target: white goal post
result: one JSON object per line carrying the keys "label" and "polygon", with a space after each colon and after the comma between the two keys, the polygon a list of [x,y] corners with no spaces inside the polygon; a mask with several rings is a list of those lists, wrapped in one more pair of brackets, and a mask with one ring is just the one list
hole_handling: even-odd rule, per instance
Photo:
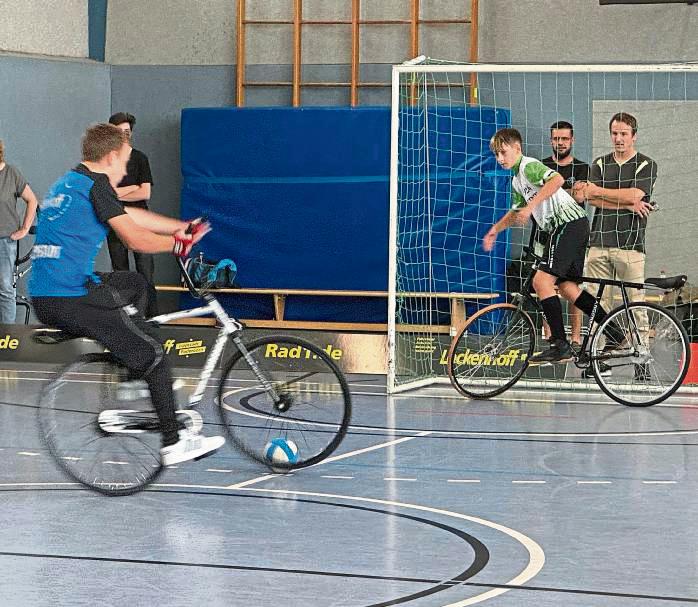
{"label": "white goal post", "polygon": [[[647,220],[645,276],[687,274],[690,282],[698,282],[698,256],[695,247],[698,219],[694,152],[698,138],[698,63],[623,65],[553,65],[457,64],[420,57],[392,69],[388,338],[388,393],[392,393],[447,380],[445,359],[452,335],[465,318],[490,303],[508,301],[527,271],[521,252],[529,239],[530,227],[514,228],[500,235],[492,253],[483,252],[480,240],[487,230],[510,206],[511,173],[498,167],[489,149],[489,139],[499,127],[514,127],[522,133],[524,155],[540,159],[551,156],[551,125],[562,120],[574,125],[573,157],[588,163],[613,151],[608,120],[619,111],[638,118],[637,150],[655,160],[659,168],[652,196],[660,209]],[[573,387],[579,384],[579,374],[572,364],[528,369],[521,382],[543,388]],[[693,314],[698,332],[698,304],[646,294],[673,309],[690,333]],[[542,318],[534,318],[536,329],[542,338]],[[594,207],[586,206],[593,222]]]}

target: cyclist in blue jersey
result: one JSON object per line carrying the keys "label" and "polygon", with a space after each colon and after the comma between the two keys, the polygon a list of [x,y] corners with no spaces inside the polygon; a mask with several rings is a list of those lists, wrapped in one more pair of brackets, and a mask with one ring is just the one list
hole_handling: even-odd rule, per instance
{"label": "cyclist in blue jersey", "polygon": [[224,440],[221,436],[210,437],[184,430],[178,432],[171,374],[163,349],[151,324],[146,323],[143,315],[155,293],[143,276],[135,272],[94,273],[94,261],[111,227],[129,249],[144,253],[172,252],[184,257],[209,229],[208,224],[199,220],[190,223],[156,214],[136,207],[124,208],[113,189],[124,176],[131,149],[127,134],[111,124],[95,124],[88,128],[82,140],[82,162],[55,182],[41,204],[34,248],[32,252],[33,267],[29,290],[37,317],[44,323],[78,337],[87,337],[104,345],[135,377],[143,379],[148,385],[153,405],[159,418],[162,432],[162,463],[169,465],[203,456],[222,446]]}

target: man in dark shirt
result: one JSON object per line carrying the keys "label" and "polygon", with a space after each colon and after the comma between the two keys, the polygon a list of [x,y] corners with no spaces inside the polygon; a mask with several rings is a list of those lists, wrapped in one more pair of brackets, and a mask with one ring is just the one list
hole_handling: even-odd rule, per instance
{"label": "man in dark shirt", "polygon": [[180,256],[186,256],[191,248],[208,230],[208,224],[200,221],[189,223],[133,207],[124,208],[113,188],[123,178],[131,149],[127,135],[113,125],[97,124],[88,128],[82,142],[82,162],[55,182],[42,202],[32,255],[33,265],[29,288],[35,312],[40,321],[75,336],[93,339],[107,348],[117,360],[148,385],[153,405],[159,418],[162,437],[161,459],[165,466],[199,457],[220,447],[225,440],[221,437],[205,437],[196,431],[178,429],[170,368],[155,330],[142,316],[153,290],[140,274],[134,272],[94,273],[94,262],[110,227],[132,250],[147,253],[171,252]]}
{"label": "man in dark shirt", "polygon": [[[570,194],[577,182],[587,182],[589,175],[589,165],[573,156],[574,134],[573,124],[566,121],[557,121],[550,126],[550,141],[553,155],[543,159],[542,163],[559,173],[565,180],[563,187]],[[580,310],[574,306],[570,306],[571,335],[570,340],[573,348],[581,348],[581,334],[582,314]],[[540,232],[535,238],[540,242],[547,242],[548,235]]]}
{"label": "man in dark shirt", "polygon": [[[575,198],[588,200],[596,208],[593,221],[590,241],[591,245],[587,258],[585,274],[594,278],[608,278],[639,283],[645,282],[645,234],[648,216],[652,208],[649,203],[657,176],[657,163],[634,148],[637,138],[637,119],[628,113],[621,112],[614,115],[609,122],[609,129],[614,151],[593,161],[588,182],[575,189]],[[602,303],[606,310],[614,309],[614,289],[609,288],[604,291]],[[644,291],[630,289],[629,296],[632,301],[644,301]],[[641,369],[635,373],[641,379],[646,370]],[[640,319],[640,324],[646,326],[646,320]]]}
{"label": "man in dark shirt", "polygon": [[589,180],[589,165],[573,156],[574,134],[573,125],[566,121],[557,121],[550,126],[550,141],[552,149],[552,155],[542,160],[543,164],[553,169],[561,175],[565,180],[563,188],[569,192],[573,189],[576,182]]}
{"label": "man in dark shirt", "polygon": [[[150,166],[147,156],[139,150],[133,148],[127,166],[127,174],[118,184],[115,190],[120,201],[127,207],[135,207],[147,210],[153,181]],[[129,251],[112,229],[109,233],[107,239],[112,266],[114,271],[129,271]],[[144,276],[147,282],[154,286],[154,259],[152,255],[133,251],[136,271]],[[112,115],[109,119],[109,123],[124,131],[131,138],[132,132],[136,122],[135,118],[131,113],[119,112]],[[146,314],[151,317],[157,315],[156,301],[154,299]]]}

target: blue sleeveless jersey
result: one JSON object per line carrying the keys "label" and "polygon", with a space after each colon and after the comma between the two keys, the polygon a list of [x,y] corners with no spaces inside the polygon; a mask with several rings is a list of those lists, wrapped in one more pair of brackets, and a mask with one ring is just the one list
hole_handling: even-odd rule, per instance
{"label": "blue sleeveless jersey", "polygon": [[31,297],[75,297],[87,294],[86,281],[94,276],[94,261],[106,237],[109,227],[107,221],[113,217],[123,214],[124,210],[105,174],[90,172],[84,165],[79,165],[76,169],[69,171],[54,183],[45,199],[41,202],[35,242],[32,252],[33,265],[28,287]]}

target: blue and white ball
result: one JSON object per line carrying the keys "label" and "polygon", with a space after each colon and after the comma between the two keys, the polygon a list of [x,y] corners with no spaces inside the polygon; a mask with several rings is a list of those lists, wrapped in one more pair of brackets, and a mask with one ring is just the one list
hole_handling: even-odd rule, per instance
{"label": "blue and white ball", "polygon": [[264,450],[264,455],[267,462],[271,464],[296,464],[298,461],[298,447],[293,441],[283,438],[275,438],[267,443]]}

